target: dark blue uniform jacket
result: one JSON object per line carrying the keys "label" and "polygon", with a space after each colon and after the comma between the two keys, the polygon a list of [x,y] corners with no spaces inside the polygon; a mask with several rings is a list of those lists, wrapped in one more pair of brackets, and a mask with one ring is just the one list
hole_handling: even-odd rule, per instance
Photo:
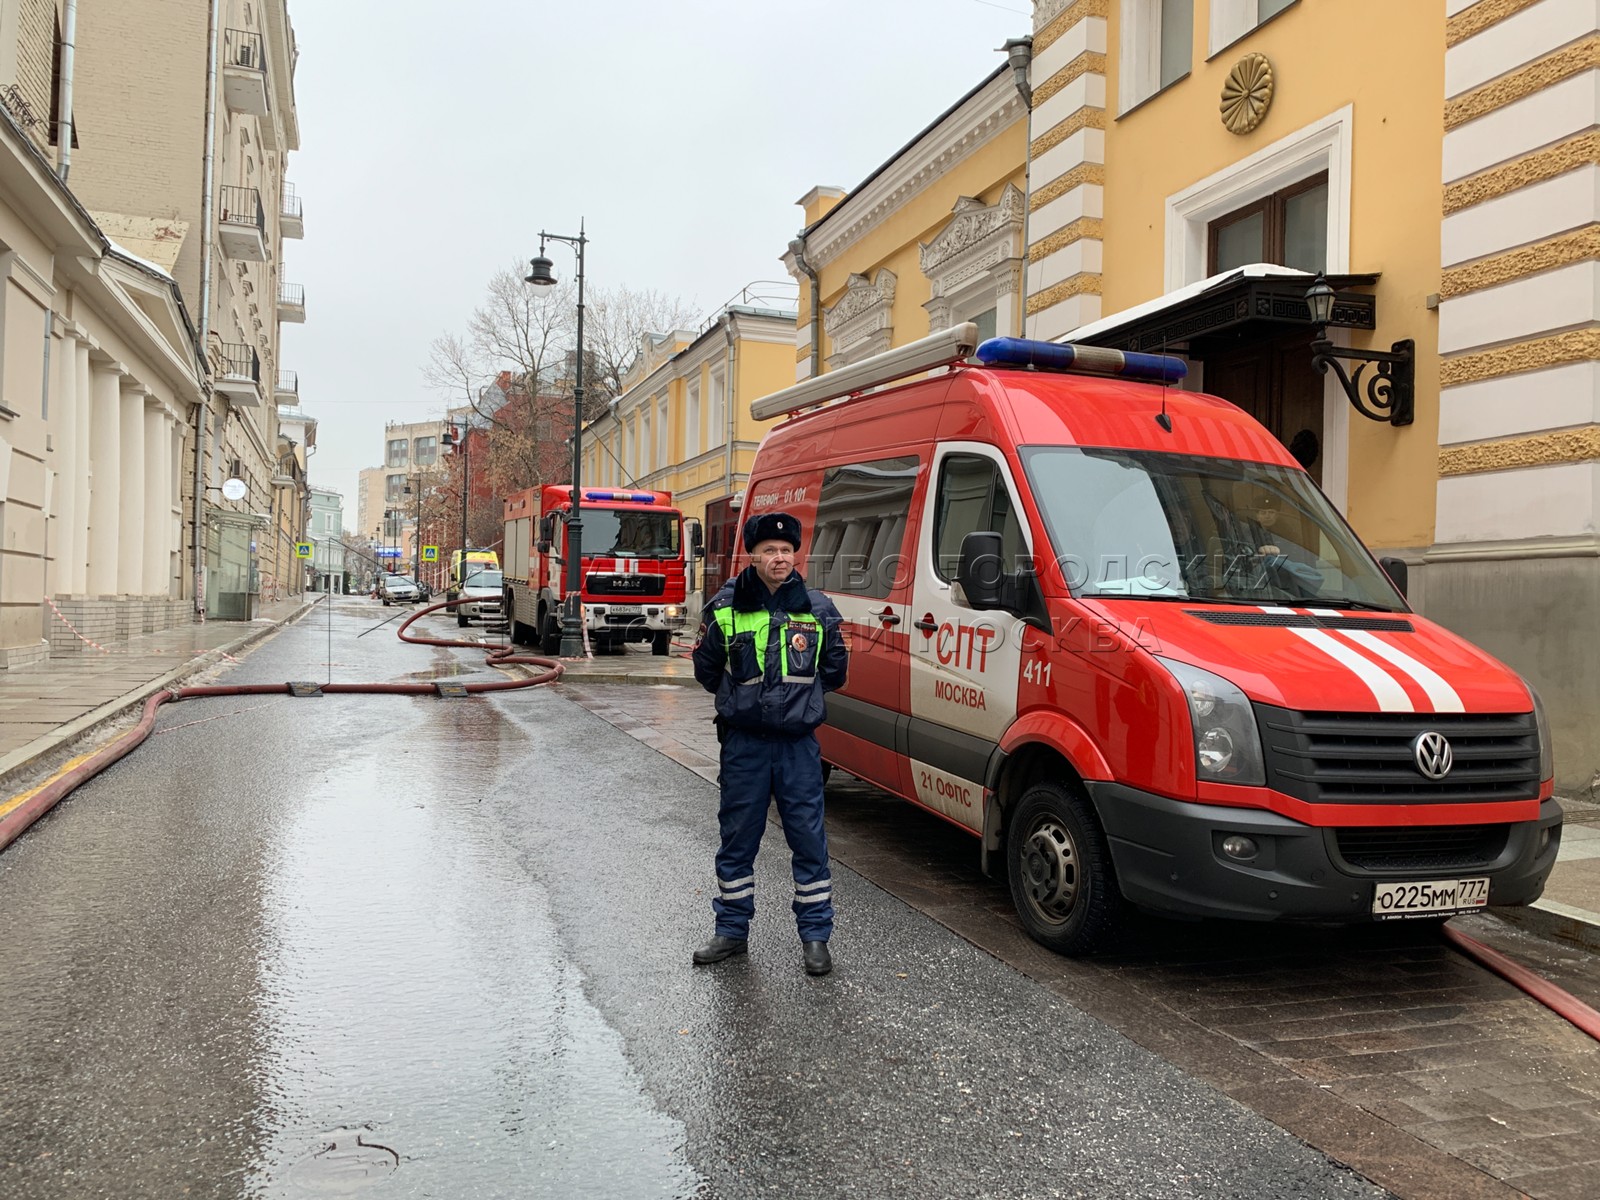
{"label": "dark blue uniform jacket", "polygon": [[844,686],[849,659],[838,610],[823,593],[806,588],[803,577],[796,572],[772,593],[749,566],[718,592],[706,609],[693,658],[697,680],[716,696],[716,713],[730,728],[792,738],[810,733],[825,719],[824,693]]}

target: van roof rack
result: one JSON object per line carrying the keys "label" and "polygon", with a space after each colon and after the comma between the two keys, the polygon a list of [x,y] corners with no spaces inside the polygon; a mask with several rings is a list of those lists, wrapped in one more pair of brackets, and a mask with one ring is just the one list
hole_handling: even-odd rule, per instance
{"label": "van roof rack", "polygon": [[791,414],[940,367],[974,359],[979,365],[1118,377],[1129,380],[1172,384],[1186,376],[1187,364],[1173,356],[1120,351],[1109,348],[1017,338],[990,338],[979,344],[976,323],[968,322],[791,386],[754,401],[750,408],[752,419],[763,420]]}

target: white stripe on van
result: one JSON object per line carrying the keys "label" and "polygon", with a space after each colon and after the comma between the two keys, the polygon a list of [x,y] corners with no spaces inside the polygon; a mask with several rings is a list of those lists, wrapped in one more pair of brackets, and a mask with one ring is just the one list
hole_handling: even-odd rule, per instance
{"label": "white stripe on van", "polygon": [[1430,667],[1396,647],[1383,641],[1370,631],[1358,631],[1344,630],[1344,636],[1387,661],[1418,684],[1427,695],[1435,712],[1465,712],[1464,704],[1459,695],[1449,683]]}
{"label": "white stripe on van", "polygon": [[[1290,631],[1316,647],[1354,673],[1370,690],[1380,711],[1414,712],[1415,707],[1399,682],[1384,669],[1322,630],[1291,627]],[[1294,614],[1294,609],[1278,606],[1261,606],[1262,610],[1269,613]]]}

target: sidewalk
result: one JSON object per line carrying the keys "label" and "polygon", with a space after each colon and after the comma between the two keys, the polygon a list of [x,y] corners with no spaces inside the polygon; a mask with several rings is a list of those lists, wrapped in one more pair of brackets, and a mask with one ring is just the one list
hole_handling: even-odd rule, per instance
{"label": "sidewalk", "polygon": [[101,650],[88,648],[73,656],[48,659],[34,666],[0,673],[0,808],[17,789],[18,781],[45,768],[94,727],[138,707],[150,695],[184,677],[221,662],[310,610],[319,597],[294,596],[268,607],[253,622],[210,621],[139,636]]}

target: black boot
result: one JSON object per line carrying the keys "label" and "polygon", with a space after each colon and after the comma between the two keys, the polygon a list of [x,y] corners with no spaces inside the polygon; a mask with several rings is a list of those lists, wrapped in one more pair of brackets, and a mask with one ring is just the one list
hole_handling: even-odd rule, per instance
{"label": "black boot", "polygon": [[823,941],[805,941],[803,945],[803,960],[806,973],[813,976],[821,976],[830,973],[832,969],[832,961],[827,942]]}
{"label": "black boot", "polygon": [[719,934],[712,937],[706,945],[694,951],[692,958],[695,965],[706,965],[720,962],[732,956],[745,954],[747,950],[747,940],[731,938]]}

